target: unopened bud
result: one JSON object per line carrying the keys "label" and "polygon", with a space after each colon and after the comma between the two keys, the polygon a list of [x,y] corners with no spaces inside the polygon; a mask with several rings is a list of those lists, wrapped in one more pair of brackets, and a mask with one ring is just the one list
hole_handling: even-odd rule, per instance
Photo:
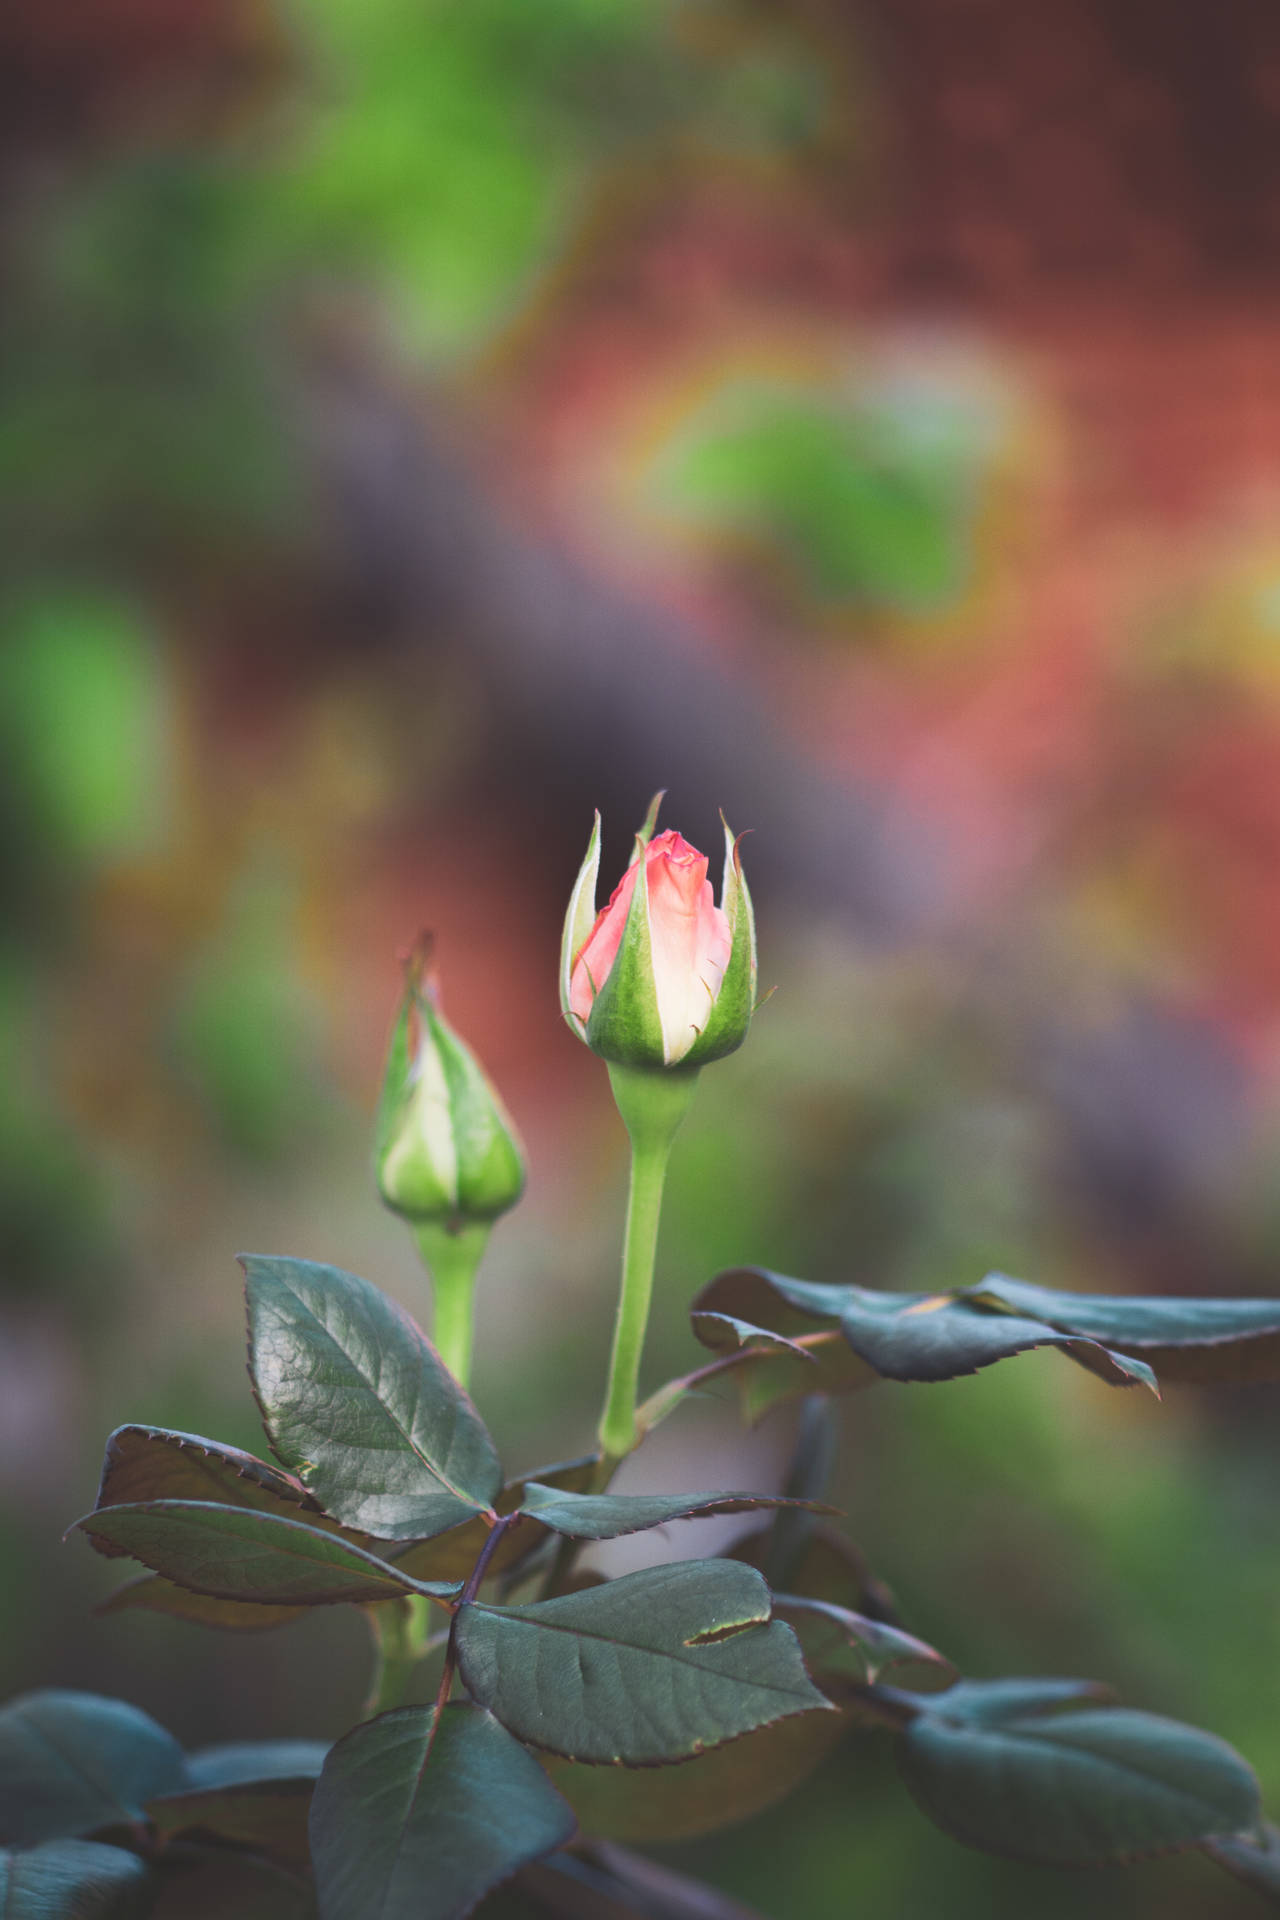
{"label": "unopened bud", "polygon": [[569,1025],[593,1050],[615,1066],[695,1069],[738,1048],[747,1034],[756,1000],[756,958],[753,913],[736,841],[725,826],[725,858],[720,905],[714,904],[706,857],[674,830],[653,837],[659,794],[638,837],[632,861],[604,909],[594,911],[599,861],[599,816],[567,911],[562,952],[560,1003]]}
{"label": "unopened bud", "polygon": [[441,1014],[437,982],[428,967],[430,943],[424,936],[407,959],[405,989],[392,1033],[376,1129],[375,1164],[381,1196],[387,1205],[416,1226],[436,1222],[455,1234],[471,1224],[491,1222],[516,1204],[523,1190],[525,1175],[522,1153],[513,1123],[481,1065]]}

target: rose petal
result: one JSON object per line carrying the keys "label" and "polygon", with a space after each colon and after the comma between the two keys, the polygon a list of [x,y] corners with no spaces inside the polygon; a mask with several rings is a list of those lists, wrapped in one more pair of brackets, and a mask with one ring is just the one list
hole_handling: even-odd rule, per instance
{"label": "rose petal", "polygon": [[614,890],[606,906],[600,910],[590,933],[573,965],[569,997],[571,1010],[583,1023],[589,1018],[595,998],[611,971],[623,934],[639,867],[632,864]]}
{"label": "rose petal", "polygon": [[719,991],[730,955],[733,940],[726,915],[714,903],[712,888],[707,878],[708,859],[671,829],[652,841],[645,856],[653,973],[667,1065],[674,1065],[689,1051],[707,1019]]}

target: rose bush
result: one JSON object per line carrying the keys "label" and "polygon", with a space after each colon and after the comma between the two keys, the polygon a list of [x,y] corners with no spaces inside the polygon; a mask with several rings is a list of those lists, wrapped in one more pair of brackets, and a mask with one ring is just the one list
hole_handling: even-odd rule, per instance
{"label": "rose bush", "polygon": [[[1280,1903],[1280,1834],[1263,1821],[1257,1782],[1239,1754],[1206,1732],[1114,1704],[1105,1685],[1064,1677],[970,1678],[903,1626],[891,1593],[822,1508],[840,1394],[881,1381],[942,1382],[1038,1348],[1054,1349],[1110,1387],[1280,1379],[1280,1301],[1119,1298],[1032,1286],[999,1274],[940,1293],[892,1293],[741,1268],[717,1276],[693,1302],[692,1331],[710,1357],[636,1404],[665,1164],[703,1063],[739,1044],[750,1020],[756,970],[750,903],[731,837],[718,908],[700,854],[675,832],[653,838],[654,808],[623,881],[597,916],[598,825],[569,909],[561,968],[562,1003],[573,1028],[606,1058],[634,1154],[617,1321],[597,1451],[507,1478],[484,1418],[465,1392],[475,1271],[493,1215],[512,1203],[524,1178],[513,1134],[478,1062],[441,1018],[417,950],[394,1027],[375,1155],[383,1197],[407,1217],[434,1272],[436,1340],[363,1278],[309,1260],[245,1258],[250,1374],[274,1463],[213,1440],[134,1424],[110,1436],[95,1508],[76,1525],[96,1550],[144,1569],[105,1603],[232,1632],[269,1631],[325,1604],[361,1607],[371,1627],[374,1671],[365,1715],[329,1745],[283,1739],[186,1753],[151,1719],[123,1703],[60,1690],[28,1695],[0,1711],[0,1911],[10,1920],[461,1920],[485,1901],[484,1915],[749,1920],[743,1909],[618,1845],[690,1836],[760,1815],[795,1789],[838,1743],[877,1727],[893,1736],[904,1784],[928,1818],[965,1844],[1050,1867],[1111,1864],[1193,1848]],[[801,1401],[786,1491],[613,1492],[617,1464],[711,1379],[735,1379],[749,1418]],[[577,1560],[586,1545],[716,1512],[755,1516],[727,1552],[608,1578]]]}

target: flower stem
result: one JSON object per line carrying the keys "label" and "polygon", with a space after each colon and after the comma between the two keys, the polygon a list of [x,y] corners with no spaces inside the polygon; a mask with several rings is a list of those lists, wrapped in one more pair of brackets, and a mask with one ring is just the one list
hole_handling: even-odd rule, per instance
{"label": "flower stem", "polygon": [[465,1389],[469,1384],[474,1330],[474,1296],[477,1271],[488,1241],[491,1225],[487,1222],[472,1223],[454,1232],[437,1222],[420,1222],[414,1229],[419,1251],[432,1279],[434,1306],[433,1338],[437,1351],[447,1367]]}
{"label": "flower stem", "polygon": [[618,1461],[636,1446],[641,1436],[636,1424],[636,1400],[640,1367],[649,1314],[657,1241],[665,1177],[673,1140],[693,1098],[697,1071],[649,1070],[610,1064],[610,1075],[616,1103],[631,1139],[631,1171],[622,1261],[621,1285],[606,1395],[599,1428],[600,1443],[608,1461]]}

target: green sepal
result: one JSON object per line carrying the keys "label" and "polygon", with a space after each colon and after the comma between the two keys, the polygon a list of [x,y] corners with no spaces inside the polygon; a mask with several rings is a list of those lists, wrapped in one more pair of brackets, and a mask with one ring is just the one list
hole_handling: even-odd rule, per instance
{"label": "green sepal", "polygon": [[586,1027],[586,1042],[598,1055],[615,1064],[663,1069],[667,1063],[653,970],[646,863],[640,860],[623,933],[611,970],[597,993]]}
{"label": "green sepal", "polygon": [[404,989],[396,1013],[388,1043],[383,1079],[374,1125],[374,1166],[379,1169],[390,1145],[408,1093],[412,1063],[410,1032],[418,980],[426,960],[428,937],[422,934],[406,960]]}
{"label": "green sepal", "polygon": [[[380,1195],[387,1206],[411,1221],[451,1218],[457,1210],[458,1173],[451,1115],[448,1110],[448,1087],[442,1060],[428,1045],[427,1002],[422,983],[430,952],[430,939],[424,935],[417,941],[405,964],[405,989],[393,1028],[375,1127],[375,1167]],[[412,1028],[418,1022],[418,1042],[415,1055]]]}
{"label": "green sepal", "polygon": [[666,793],[666,789],[660,789],[652,796],[644,821],[636,836],[636,843],[627,867],[634,865],[646,849],[654,834],[661,805]]}
{"label": "green sepal", "polygon": [[562,1014],[579,1038],[585,1038],[585,1025],[570,1009],[570,987],[574,963],[590,935],[596,916],[595,902],[600,858],[601,818],[596,810],[587,852],[573,887],[565,917],[560,964],[560,995]]}
{"label": "green sepal", "polygon": [[493,1220],[516,1204],[524,1189],[525,1171],[514,1123],[474,1054],[444,1020],[429,995],[424,995],[420,1012],[442,1067],[448,1092],[456,1161],[455,1211],[461,1221]]}
{"label": "green sepal", "polygon": [[732,939],[729,962],[705,1026],[681,1064],[698,1067],[735,1051],[747,1036],[757,999],[757,960],[754,912],[742,865],[738,844],[722,814],[725,836],[725,855],[720,906],[729,921]]}

